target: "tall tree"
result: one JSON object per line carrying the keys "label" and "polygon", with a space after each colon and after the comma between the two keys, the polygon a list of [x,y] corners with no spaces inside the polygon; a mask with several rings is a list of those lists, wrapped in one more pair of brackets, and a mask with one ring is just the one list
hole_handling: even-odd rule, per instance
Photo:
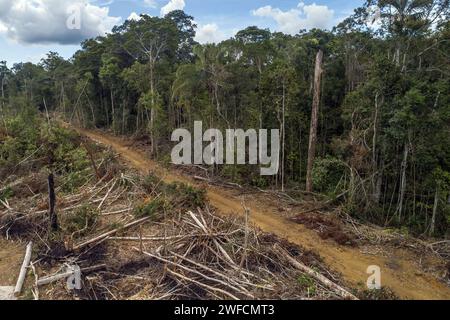
{"label": "tall tree", "polygon": [[170,19],[151,17],[146,15],[142,15],[140,20],[136,21],[128,21],[121,27],[114,30],[116,34],[124,33],[125,41],[123,47],[134,59],[148,63],[149,69],[148,79],[150,86],[149,92],[146,95],[144,100],[149,102],[150,116],[149,130],[151,142],[151,155],[155,154],[157,150],[157,142],[155,128],[158,96],[157,85],[158,80],[157,67],[158,63],[163,59],[174,62],[175,54],[179,40],[179,35],[176,23]]}
{"label": "tall tree", "polygon": [[317,134],[318,119],[320,100],[321,84],[321,80],[323,71],[322,67],[323,59],[323,52],[320,48],[316,56],[315,68],[314,79],[313,100],[311,118],[311,122],[309,140],[308,158],[307,167],[306,187],[306,191],[311,192],[313,191],[312,171],[316,154]]}

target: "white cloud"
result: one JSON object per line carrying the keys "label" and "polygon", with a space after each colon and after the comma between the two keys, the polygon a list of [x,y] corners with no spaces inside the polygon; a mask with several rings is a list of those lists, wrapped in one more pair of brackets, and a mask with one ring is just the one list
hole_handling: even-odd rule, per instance
{"label": "white cloud", "polygon": [[6,33],[8,30],[6,26],[0,21],[0,34],[2,33]]}
{"label": "white cloud", "polygon": [[270,18],[274,19],[276,21],[279,31],[291,34],[296,34],[302,29],[308,29],[315,28],[326,29],[332,26],[334,15],[334,10],[330,9],[324,5],[318,5],[314,3],[310,5],[306,5],[302,2],[300,2],[297,7],[286,11],[284,11],[278,8],[274,8],[270,5],[251,11],[254,16]]}
{"label": "white cloud", "polygon": [[[113,26],[117,24],[121,21],[121,17],[114,17],[109,15],[109,8],[91,4],[91,0],[0,0],[0,22],[3,26],[2,28],[7,37],[20,43],[43,44],[55,43],[62,44],[77,44],[84,39],[103,35],[111,30]],[[79,23],[80,28],[67,28],[67,21],[72,15]]]}
{"label": "white cloud", "polygon": [[314,3],[311,5],[304,5],[303,10],[306,16],[306,26],[312,28],[319,28],[324,29],[328,28],[333,21],[334,15],[334,10],[329,9],[327,6],[321,5],[317,5]]}
{"label": "white cloud", "polygon": [[161,8],[161,15],[164,16],[172,11],[179,10],[183,10],[185,7],[185,0],[170,0],[166,5]]}
{"label": "white cloud", "polygon": [[138,21],[142,19],[142,16],[147,16],[151,17],[151,15],[145,13],[141,14],[137,14],[136,12],[132,12],[127,19],[127,20],[131,20]]}
{"label": "white cloud", "polygon": [[144,5],[151,8],[155,8],[157,7],[157,3],[156,0],[144,0]]}
{"label": "white cloud", "polygon": [[132,20],[139,21],[141,19],[140,14],[139,16],[136,12],[132,12],[128,18],[126,19],[128,20]]}
{"label": "white cloud", "polygon": [[195,40],[198,42],[202,44],[209,43],[217,43],[222,41],[226,39],[227,37],[225,33],[226,32],[221,31],[218,25],[214,23],[210,23],[212,24],[198,25]]}

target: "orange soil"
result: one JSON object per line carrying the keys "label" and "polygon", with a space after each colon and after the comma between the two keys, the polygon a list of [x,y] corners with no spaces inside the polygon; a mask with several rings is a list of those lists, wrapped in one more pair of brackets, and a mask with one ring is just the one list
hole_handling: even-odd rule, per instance
{"label": "orange soil", "polygon": [[[253,200],[246,196],[246,205],[251,211],[251,222],[266,232],[273,233],[294,243],[319,253],[327,265],[331,266],[335,271],[340,272],[349,286],[362,288],[365,284],[369,275],[365,273],[369,265],[376,265],[380,267],[382,273],[381,277],[382,285],[390,288],[402,299],[441,299],[450,300],[450,288],[430,274],[426,274],[418,265],[418,258],[416,254],[407,250],[393,248],[387,258],[376,254],[366,254],[355,248],[340,246],[332,241],[322,240],[315,231],[309,230],[303,226],[288,220],[280,215],[275,205],[263,204],[259,201]],[[168,182],[180,181],[192,184],[196,184],[190,177],[174,173],[162,167],[150,159],[142,152],[129,148],[125,142],[119,138],[112,137],[102,132],[76,129],[82,134],[102,144],[112,147],[125,160],[132,166],[142,172],[154,171]],[[207,192],[210,203],[223,214],[243,214],[242,201],[237,192],[224,188],[209,186]]]}
{"label": "orange soil", "polygon": [[25,245],[20,245],[13,242],[0,239],[0,286],[14,286],[16,282],[22,262],[24,258],[25,250]]}

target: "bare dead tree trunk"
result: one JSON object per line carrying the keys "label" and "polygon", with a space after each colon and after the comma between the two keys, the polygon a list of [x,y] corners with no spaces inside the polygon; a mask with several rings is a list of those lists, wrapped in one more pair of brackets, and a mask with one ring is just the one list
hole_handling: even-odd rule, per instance
{"label": "bare dead tree trunk", "polygon": [[397,67],[401,66],[400,65],[400,49],[398,46],[395,52],[394,59],[394,61]]}
{"label": "bare dead tree trunk", "polygon": [[372,162],[373,178],[372,182],[373,194],[373,199],[374,203],[378,204],[380,200],[381,188],[381,173],[377,172],[378,168],[377,161],[378,163],[377,154],[378,125],[379,107],[379,94],[377,91],[375,98],[375,104],[374,125],[373,129],[374,131],[373,135],[372,150]]}
{"label": "bare dead tree trunk", "polygon": [[155,112],[155,98],[154,77],[153,79],[154,75],[153,65],[151,65],[150,68],[150,82],[151,100],[151,104],[152,104],[150,112],[150,130],[151,150],[151,155],[154,156],[156,151],[155,141],[154,132]]}
{"label": "bare dead tree trunk", "polygon": [[54,174],[50,173],[48,177],[48,183],[49,203],[49,211],[50,227],[52,231],[57,231],[58,229],[58,224],[57,215],[55,210],[56,202],[56,198],[54,180]]}
{"label": "bare dead tree trunk", "polygon": [[435,231],[436,221],[438,208],[439,200],[439,186],[436,187],[434,202],[432,218],[430,228],[429,235],[432,236],[434,235]]}
{"label": "bare dead tree trunk", "polygon": [[306,191],[311,192],[313,191],[312,174],[313,167],[315,159],[315,155],[317,138],[318,113],[320,101],[321,77],[323,71],[322,67],[323,57],[323,51],[319,50],[316,56],[315,70],[314,83],[314,92],[312,109],[311,122],[309,141],[308,158],[307,170],[306,185]]}

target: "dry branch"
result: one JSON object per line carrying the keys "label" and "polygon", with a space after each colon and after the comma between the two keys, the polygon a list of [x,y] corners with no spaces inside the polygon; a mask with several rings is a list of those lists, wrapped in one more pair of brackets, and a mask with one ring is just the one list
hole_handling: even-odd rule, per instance
{"label": "dry branch", "polygon": [[191,282],[209,290],[221,293],[229,297],[234,300],[238,300],[240,299],[230,293],[219,288],[216,288],[200,282],[196,280],[186,277],[169,269],[167,269],[168,272],[173,275],[186,281]]}
{"label": "dry branch", "polygon": [[333,282],[316,271],[308,267],[292,257],[287,251],[277,244],[275,246],[276,251],[278,251],[282,257],[286,258],[292,265],[301,271],[306,273],[337,293],[344,298],[354,300],[359,300],[358,298],[349,292],[345,289]]}
{"label": "dry branch", "polygon": [[102,199],[97,209],[100,210],[104,203],[107,198],[111,192],[114,188],[117,182],[117,181],[116,179],[110,188],[107,192],[105,196]]}
{"label": "dry branch", "polygon": [[[248,297],[249,298],[254,299],[255,297],[245,290],[245,291],[234,286],[222,280],[211,277],[204,274],[196,270],[187,267],[178,263],[169,260],[164,258],[159,255],[155,255],[144,251],[143,254],[161,261],[167,263],[184,270],[195,274],[207,280],[215,282],[223,285],[239,293]],[[132,248],[136,251],[141,252],[141,250],[137,248]]]}
{"label": "dry branch", "polygon": [[23,287],[27,272],[27,269],[30,264],[32,252],[32,248],[33,244],[32,242],[29,242],[26,248],[26,251],[22,266],[21,267],[18,279],[15,287],[14,294],[16,296],[20,295],[21,292]]}
{"label": "dry branch", "polygon": [[128,229],[135,226],[139,225],[148,221],[152,218],[151,217],[147,217],[135,221],[125,225],[125,226],[121,227],[105,233],[94,238],[86,241],[82,243],[75,246],[74,245],[73,251],[77,251],[87,246],[101,241],[115,234],[120,231]]}

